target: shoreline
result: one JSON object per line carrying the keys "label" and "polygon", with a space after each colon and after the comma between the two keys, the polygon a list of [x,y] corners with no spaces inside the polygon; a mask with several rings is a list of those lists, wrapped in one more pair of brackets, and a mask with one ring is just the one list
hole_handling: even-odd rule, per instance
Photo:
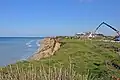
{"label": "shoreline", "polygon": [[[9,38],[8,37],[4,38],[0,38],[1,43],[0,41],[1,45],[2,43],[1,48],[1,53],[5,53],[3,54],[1,54],[1,58],[0,65],[1,67],[6,66],[11,64],[15,64],[17,62],[21,61],[26,60],[35,53],[36,53],[36,52],[40,46],[40,44],[38,44],[43,38],[40,37],[36,38],[37,37],[31,38],[26,38],[28,37],[23,38],[19,37],[20,38],[16,37],[12,38],[13,37]],[[30,45],[31,45],[31,47],[27,46]],[[10,54],[8,53],[12,53],[12,55]],[[28,43],[30,44],[27,44]]]}

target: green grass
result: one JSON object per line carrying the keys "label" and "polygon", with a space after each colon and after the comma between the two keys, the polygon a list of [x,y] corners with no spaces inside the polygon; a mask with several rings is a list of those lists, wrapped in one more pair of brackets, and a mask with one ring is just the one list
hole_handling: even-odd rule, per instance
{"label": "green grass", "polygon": [[[6,67],[2,68],[1,67],[0,74],[0,80],[112,80],[111,76],[107,75],[99,78],[99,77],[93,74],[89,71],[88,70],[86,74],[80,74],[78,73],[74,70],[73,69],[74,66],[69,62],[69,64],[66,68],[64,65],[59,64],[59,66],[62,66],[60,67],[54,66],[56,65],[50,67],[49,65],[49,67],[44,64],[40,63],[39,66],[36,66],[36,65],[29,62],[30,63],[26,62],[23,62],[21,65],[20,63],[18,64],[10,65]],[[26,67],[25,63],[30,64]]]}
{"label": "green grass", "polygon": [[[54,68],[58,68],[56,69],[61,70],[61,67],[63,67],[63,71],[66,71],[66,69],[68,73],[71,70],[68,70],[68,68],[70,64],[72,69],[76,74],[81,75],[88,76],[88,71],[89,69],[89,73],[98,78],[95,80],[99,80],[100,77],[100,80],[111,80],[108,78],[112,75],[115,75],[119,77],[120,77],[120,76],[118,72],[120,71],[111,66],[106,66],[105,61],[109,61],[114,60],[119,64],[120,64],[120,60],[118,54],[111,48],[105,48],[106,46],[108,47],[113,46],[120,47],[120,44],[103,42],[92,40],[86,40],[70,39],[65,39],[61,42],[65,42],[65,43],[61,48],[60,50],[55,53],[55,55],[49,58],[42,59],[39,61],[29,61],[31,62],[25,61],[17,62],[16,64],[12,64],[3,68],[1,68],[3,72],[12,71],[13,71],[15,75],[17,73],[16,71],[22,70],[27,72],[31,71],[32,66],[30,65],[34,65],[36,68],[32,70],[40,71],[42,70],[38,67],[40,67],[42,63],[44,66],[45,71],[41,73],[43,76],[44,72],[47,72],[49,73],[49,68],[54,71],[53,67]],[[65,80],[93,80],[91,77],[90,79],[62,79]],[[15,69],[17,68],[16,65],[19,65],[19,70]],[[49,79],[52,80],[57,80],[57,79]],[[32,79],[35,80],[40,80],[38,79]],[[45,80],[50,80],[48,79],[42,79]],[[107,79],[103,79],[106,77],[107,77]],[[39,72],[36,74],[40,74]],[[61,80],[59,78],[58,80]],[[59,72],[61,71],[56,71]],[[48,75],[47,78],[49,77]],[[11,65],[11,69],[10,67]],[[66,72],[62,72],[64,73]],[[78,76],[76,77],[78,78]],[[26,80],[28,80],[27,78]],[[37,70],[36,69],[37,67]],[[54,72],[53,73],[54,75]]]}

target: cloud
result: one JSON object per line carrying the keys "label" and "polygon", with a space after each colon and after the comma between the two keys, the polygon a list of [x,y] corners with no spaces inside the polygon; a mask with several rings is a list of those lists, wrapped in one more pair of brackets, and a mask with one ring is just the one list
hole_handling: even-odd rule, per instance
{"label": "cloud", "polygon": [[81,2],[92,2],[94,0],[78,0]]}

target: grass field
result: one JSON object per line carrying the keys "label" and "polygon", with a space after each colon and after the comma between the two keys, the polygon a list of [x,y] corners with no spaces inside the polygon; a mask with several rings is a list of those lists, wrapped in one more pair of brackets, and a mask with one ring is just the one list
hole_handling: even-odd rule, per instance
{"label": "grass field", "polygon": [[[65,39],[61,41],[65,43],[58,52],[57,50],[55,55],[49,58],[43,59],[42,59],[39,61],[25,61],[17,62],[16,64],[12,64],[7,66],[3,68],[1,68],[0,72],[2,77],[1,80],[3,77],[3,75],[5,75],[11,79],[6,79],[7,80],[62,80],[60,79],[65,80],[110,80],[111,75],[112,76],[115,76],[120,77],[119,72],[119,70],[114,67],[110,65],[106,65],[106,62],[110,62],[110,61],[114,60],[115,63],[120,64],[120,58],[118,54],[112,47],[120,47],[120,44],[118,43],[113,43],[91,40],[87,40],[69,39]],[[30,79],[30,76],[34,74],[33,79]],[[27,78],[24,79],[22,79],[23,78],[22,76],[26,77],[25,76],[25,74]],[[59,76],[59,79],[57,78],[55,78],[55,76]],[[50,77],[51,73],[54,77]],[[18,78],[21,78],[21,79],[17,79],[17,78],[16,76],[19,76]],[[40,76],[41,75],[44,77],[40,78]],[[15,74],[13,75],[17,74],[14,76],[11,75]],[[5,80],[6,77],[3,79]],[[67,78],[65,77],[66,75],[67,77]],[[39,79],[38,77],[39,75]],[[74,75],[76,76],[73,76]],[[28,78],[29,77],[29,79]]]}

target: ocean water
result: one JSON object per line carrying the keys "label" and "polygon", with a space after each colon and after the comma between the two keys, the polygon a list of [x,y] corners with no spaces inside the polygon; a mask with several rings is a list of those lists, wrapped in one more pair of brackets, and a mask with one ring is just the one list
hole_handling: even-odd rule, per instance
{"label": "ocean water", "polygon": [[29,57],[33,55],[33,54],[38,48],[40,46],[39,41],[44,38],[40,37],[0,37],[0,66],[3,66],[14,63],[17,61],[21,60],[25,60]]}

